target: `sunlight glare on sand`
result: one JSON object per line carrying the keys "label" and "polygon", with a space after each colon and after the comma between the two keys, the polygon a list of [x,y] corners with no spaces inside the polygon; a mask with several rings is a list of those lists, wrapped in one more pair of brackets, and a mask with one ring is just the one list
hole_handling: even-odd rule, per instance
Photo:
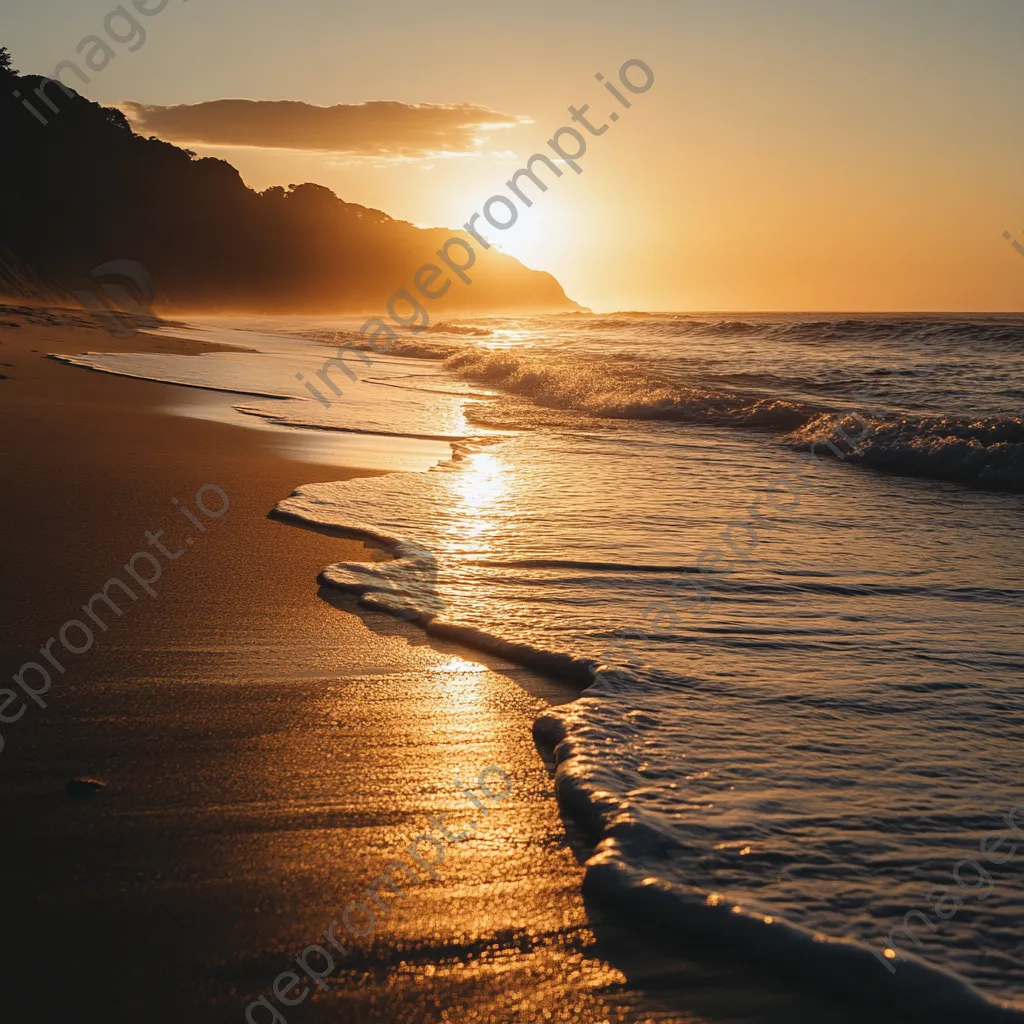
{"label": "sunlight glare on sand", "polygon": [[488,671],[486,666],[472,662],[458,656],[453,656],[430,669],[429,684],[425,692],[432,694],[445,709],[445,714],[439,719],[438,727],[450,735],[461,733],[480,736],[492,735],[494,730],[493,713],[487,698],[489,687],[483,675]]}
{"label": "sunlight glare on sand", "polygon": [[481,673],[487,671],[487,666],[457,656],[453,656],[440,664],[429,668],[429,671],[442,673],[461,672],[466,672]]}

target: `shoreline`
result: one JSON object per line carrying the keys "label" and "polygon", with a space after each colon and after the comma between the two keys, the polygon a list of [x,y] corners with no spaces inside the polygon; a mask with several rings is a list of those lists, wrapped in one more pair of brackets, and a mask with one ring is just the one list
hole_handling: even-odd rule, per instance
{"label": "shoreline", "polygon": [[[269,510],[301,484],[369,474],[280,457],[270,432],[164,414],[168,385],[89,373],[44,357],[50,352],[153,350],[195,353],[207,347],[163,336],[114,339],[82,317],[4,310],[0,342],[2,448],[11,483],[2,506],[12,546],[3,659],[14,673],[143,540],[143,532],[177,514],[170,502],[212,481],[231,495],[231,511],[162,579],[157,598],[134,606],[53,684],[46,709],[11,733],[1,756],[4,818],[18,823],[18,842],[4,846],[6,876],[20,881],[8,902],[4,938],[13,955],[26,936],[65,935],[68,971],[34,975],[25,996],[79,1014],[90,979],[118,965],[117,991],[105,993],[103,1019],[242,1021],[245,1007],[271,986],[341,909],[379,872],[381,853],[405,846],[432,815],[453,813],[466,803],[454,782],[493,764],[510,773],[515,793],[494,831],[461,844],[448,877],[420,885],[328,994],[317,990],[303,1010],[309,1019],[336,1019],[339,1003],[358,1020],[422,1019],[438,998],[489,1014],[503,1003],[508,958],[541,1013],[570,1003],[580,1021],[632,1020],[602,989],[623,975],[596,956],[580,889],[581,871],[566,841],[548,774],[529,737],[533,717],[575,693],[495,659],[468,660],[463,647],[424,639],[418,630],[384,616],[344,610],[318,596],[316,576],[333,561],[367,557],[363,543],[294,528],[267,517]],[[64,796],[71,779],[97,779],[104,788],[77,801]],[[459,949],[469,976],[438,965]],[[398,968],[417,947],[418,970]]]}
{"label": "shoreline", "polygon": [[[37,652],[33,645],[86,599],[179,498],[212,481],[230,495],[231,510],[161,582],[159,596],[119,619],[46,695],[50,704],[0,751],[4,815],[18,824],[18,842],[5,848],[6,872],[21,883],[9,899],[6,942],[59,933],[67,938],[69,969],[59,977],[39,976],[29,993],[78,1014],[91,979],[118,965],[118,988],[105,999],[102,1019],[241,1021],[255,1003],[254,1024],[277,1019],[261,1004],[302,955],[431,820],[465,820],[464,786],[489,765],[509,775],[513,794],[481,833],[457,844],[440,879],[423,878],[382,917],[378,933],[344,943],[352,955],[324,990],[314,982],[295,1010],[271,1003],[289,1021],[437,1021],[441,1008],[470,1019],[605,1022],[856,1021],[852,1011],[778,987],[738,965],[699,965],[606,922],[583,898],[583,862],[592,851],[580,828],[557,810],[551,756],[532,739],[536,718],[580,691],[462,644],[317,588],[318,573],[333,562],[374,558],[371,544],[280,522],[269,511],[300,485],[371,474],[282,456],[272,432],[162,412],[170,385],[77,370],[45,355],[86,349],[200,352],[207,346],[166,336],[113,339],[93,326],[47,317],[0,334],[0,362],[14,361],[10,378],[1,381],[2,448],[14,482],[3,505],[9,534],[22,528],[9,566],[15,584],[1,599],[10,624],[3,654],[12,671]],[[72,779],[96,779],[104,787],[77,801],[64,795]]]}

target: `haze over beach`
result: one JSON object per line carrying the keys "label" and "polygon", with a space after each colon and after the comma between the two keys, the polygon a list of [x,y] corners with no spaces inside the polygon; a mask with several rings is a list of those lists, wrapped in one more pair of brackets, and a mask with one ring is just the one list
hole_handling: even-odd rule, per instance
{"label": "haze over beach", "polygon": [[1024,648],[1024,421],[1024,191],[1016,46],[1024,35],[1024,7],[1002,0],[521,4],[513,8],[320,3],[13,0],[0,31],[0,423],[4,475],[0,801],[5,824],[3,954],[19,970],[2,998],[5,1022],[300,1024],[449,1021],[608,1024],[976,1024],[1024,1021]]}

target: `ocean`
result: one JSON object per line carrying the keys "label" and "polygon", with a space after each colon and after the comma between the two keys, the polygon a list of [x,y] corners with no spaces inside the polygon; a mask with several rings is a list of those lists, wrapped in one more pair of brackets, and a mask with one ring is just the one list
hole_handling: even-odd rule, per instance
{"label": "ocean", "polygon": [[723,956],[764,962],[797,985],[828,986],[920,1007],[962,1007],[965,1020],[1024,1020],[1024,644],[1024,420],[1024,318],[1009,316],[620,314],[465,318],[404,337],[369,366],[348,359],[359,379],[335,378],[343,393],[325,406],[302,387],[340,344],[357,345],[356,318],[219,318],[166,331],[237,347],[200,356],[90,354],[69,361],[95,369],[188,385],[174,411],[270,428],[316,457],[393,473],[302,487],[274,510],[282,518],[338,529],[382,544],[393,560],[325,566],[320,582],[441,634],[578,683],[583,695],[537,720],[536,741],[557,760],[558,797],[595,844],[586,875],[586,895],[629,926]]}

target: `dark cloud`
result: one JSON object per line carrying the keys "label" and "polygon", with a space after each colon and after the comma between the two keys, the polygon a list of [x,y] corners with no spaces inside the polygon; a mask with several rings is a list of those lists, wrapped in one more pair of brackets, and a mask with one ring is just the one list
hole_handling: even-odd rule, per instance
{"label": "dark cloud", "polygon": [[528,120],[470,104],[449,105],[411,104],[389,101],[321,107],[302,102],[225,99],[189,105],[161,106],[127,102],[124,108],[137,132],[184,144],[241,146],[344,153],[357,156],[416,159],[447,153],[476,153],[479,137],[485,130],[510,127]]}

